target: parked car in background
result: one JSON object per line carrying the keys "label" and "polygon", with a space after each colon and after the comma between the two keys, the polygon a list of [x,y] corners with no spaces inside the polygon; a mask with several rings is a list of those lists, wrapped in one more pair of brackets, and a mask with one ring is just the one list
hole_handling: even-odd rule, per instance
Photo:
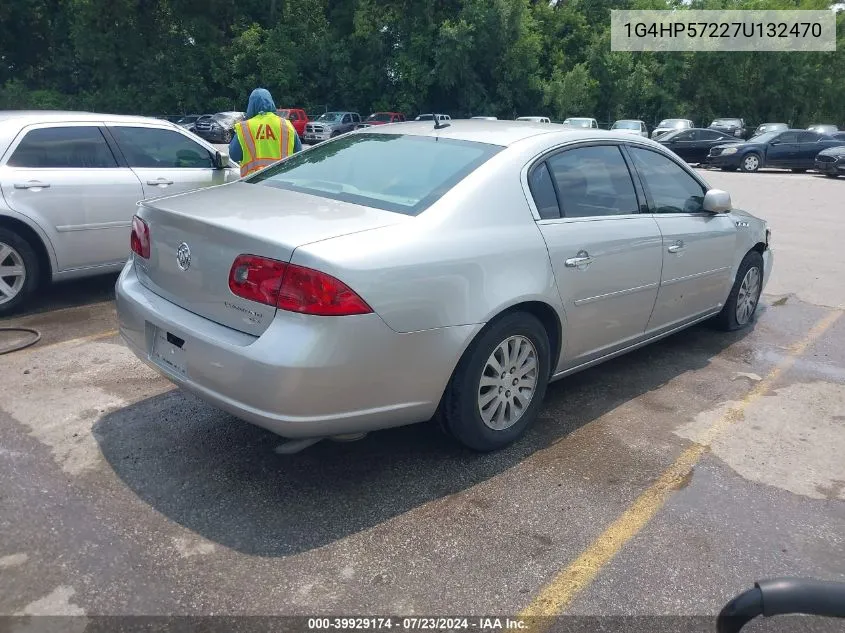
{"label": "parked car in background", "polygon": [[814,168],[816,156],[823,150],[843,143],[830,136],[811,131],[794,129],[781,132],[766,132],[747,141],[727,144],[720,144],[713,147],[707,157],[707,164],[728,171],[739,169],[748,172],[754,172],[763,167],[787,168],[799,173]]}
{"label": "parked car in background", "polygon": [[841,144],[824,149],[817,154],[814,161],[814,168],[829,177],[836,177],[845,174],[845,132],[841,132],[829,135]]}
{"label": "parked car in background", "polygon": [[203,115],[186,115],[178,118],[175,122],[178,126],[190,132],[195,132],[195,122]]}
{"label": "parked car in background", "polygon": [[524,121],[542,123],[549,123],[551,122],[549,117],[541,116],[521,116],[516,118],[517,121]]}
{"label": "parked car in background", "polygon": [[[538,417],[548,383],[709,318],[728,330],[749,326],[773,265],[766,222],[732,206],[729,194],[709,187],[702,177],[657,143],[625,134],[496,121],[454,121],[445,129],[415,122],[363,129],[291,157],[238,182],[191,194],[140,204],[134,224],[133,253],[115,286],[120,332],[132,352],[169,380],[228,412],[283,436],[308,440],[439,419],[443,428],[472,450],[491,451],[517,440]],[[193,255],[190,267],[174,257],[178,248]]]}
{"label": "parked car in background", "polygon": [[756,128],[751,138],[765,132],[779,132],[788,130],[789,126],[785,123],[763,123]]}
{"label": "parked car in background", "polygon": [[277,109],[277,113],[280,117],[290,121],[300,138],[304,135],[306,126],[310,119],[304,109],[298,108],[287,108],[285,109]]}
{"label": "parked car in background", "polygon": [[821,134],[832,134],[838,132],[839,128],[833,124],[815,124],[808,126],[807,130],[813,131],[817,132]]}
{"label": "parked car in background", "polygon": [[406,120],[404,114],[396,112],[375,112],[370,115],[357,127],[360,128],[387,124],[400,122],[404,122]]}
{"label": "parked car in background", "polygon": [[648,132],[646,124],[640,120],[618,120],[611,125],[611,130],[628,133],[636,134],[645,138],[648,138]]}
{"label": "parked car in background", "polygon": [[736,138],[745,139],[747,131],[745,125],[744,119],[738,118],[716,118],[709,126],[710,129],[715,129],[726,133]]}
{"label": "parked car in background", "polygon": [[200,116],[194,123],[194,133],[209,142],[227,144],[231,141],[234,136],[234,126],[245,118],[244,112],[227,111],[214,114]]}
{"label": "parked car in background", "polygon": [[413,120],[418,121],[435,121],[435,117],[438,122],[452,121],[450,115],[446,114],[420,114]]}
{"label": "parked car in background", "polygon": [[572,128],[595,129],[599,127],[595,118],[575,117],[570,117],[563,120],[563,125]]}
{"label": "parked car in background", "polygon": [[239,178],[239,170],[225,155],[172,122],[149,118],[73,112],[30,111],[0,111],[0,288],[0,315],[21,306],[39,287],[41,279],[58,281],[120,270],[129,253],[129,232],[137,201],[224,183]]}
{"label": "parked car in background", "polygon": [[305,131],[302,141],[308,143],[318,143],[354,130],[356,126],[362,122],[360,116],[357,112],[343,111],[334,111],[320,115],[317,119],[306,124]]}
{"label": "parked car in background", "polygon": [[719,130],[707,128],[693,128],[669,132],[660,137],[657,142],[671,150],[686,162],[691,163],[704,163],[712,147],[734,141],[735,137]]}
{"label": "parked car in background", "polygon": [[652,131],[651,136],[652,139],[657,139],[664,134],[668,133],[668,132],[680,129],[690,129],[694,127],[693,121],[686,119],[664,119],[659,122],[656,128]]}

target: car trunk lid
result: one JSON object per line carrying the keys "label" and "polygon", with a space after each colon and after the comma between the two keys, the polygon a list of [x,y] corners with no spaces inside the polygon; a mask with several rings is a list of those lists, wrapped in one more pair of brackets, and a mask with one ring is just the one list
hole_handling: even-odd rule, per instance
{"label": "car trunk lid", "polygon": [[258,336],[272,323],[276,307],[235,296],[229,288],[229,273],[235,258],[243,253],[289,262],[295,249],[302,245],[351,233],[368,230],[408,220],[409,216],[263,185],[239,182],[142,203],[138,214],[149,226],[151,247],[148,261],[136,256],[136,266],[141,283],[157,294],[194,313],[232,328]]}

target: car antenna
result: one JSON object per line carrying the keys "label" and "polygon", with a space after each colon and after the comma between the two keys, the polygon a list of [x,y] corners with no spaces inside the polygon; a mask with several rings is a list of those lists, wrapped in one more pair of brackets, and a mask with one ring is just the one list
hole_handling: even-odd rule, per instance
{"label": "car antenna", "polygon": [[449,122],[444,120],[444,121],[439,120],[437,115],[434,115],[434,129],[438,130],[446,128],[452,124]]}

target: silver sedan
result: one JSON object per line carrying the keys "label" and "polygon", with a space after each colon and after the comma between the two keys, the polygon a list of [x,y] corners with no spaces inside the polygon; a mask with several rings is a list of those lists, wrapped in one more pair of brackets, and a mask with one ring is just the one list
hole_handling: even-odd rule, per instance
{"label": "silver sedan", "polygon": [[239,179],[239,171],[224,154],[174,123],[150,118],[76,112],[30,111],[0,111],[0,315],[21,307],[45,279],[57,281],[119,271],[127,259],[126,237],[138,200],[210,186]]}
{"label": "silver sedan", "polygon": [[517,439],[537,417],[548,383],[709,318],[729,330],[750,324],[773,263],[766,222],[732,207],[728,193],[710,188],[698,175],[656,142],[623,133],[568,129],[558,125],[466,120],[436,127],[430,122],[402,123],[349,134],[291,157],[244,180],[211,189],[142,203],[132,226],[132,256],[116,284],[121,335],[138,356],[175,383],[243,419],[290,438],[315,438],[369,431],[437,418],[464,445],[482,451],[497,449]]}

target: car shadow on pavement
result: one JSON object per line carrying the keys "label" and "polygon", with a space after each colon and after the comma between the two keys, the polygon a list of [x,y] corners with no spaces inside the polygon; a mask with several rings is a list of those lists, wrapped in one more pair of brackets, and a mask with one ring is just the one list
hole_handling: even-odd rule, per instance
{"label": "car shadow on pavement", "polygon": [[114,287],[119,273],[113,273],[89,277],[82,279],[45,285],[19,309],[6,316],[15,319],[62,309],[80,307],[111,300],[115,297]]}
{"label": "car shadow on pavement", "polygon": [[560,440],[623,403],[655,389],[683,373],[707,366],[712,358],[747,335],[751,330],[726,334],[701,325],[551,385],[540,421],[521,441],[497,453],[478,454],[462,448],[441,433],[434,424],[421,424],[373,433],[361,441],[347,443],[323,441],[295,455],[279,455],[272,450],[284,440],[268,432],[238,420],[178,389],[150,398],[103,416],[93,429],[103,455],[122,481],[141,499],[162,514],[207,539],[250,555],[286,556],[317,548],[381,523],[428,502],[467,489],[516,465],[528,456]]}

